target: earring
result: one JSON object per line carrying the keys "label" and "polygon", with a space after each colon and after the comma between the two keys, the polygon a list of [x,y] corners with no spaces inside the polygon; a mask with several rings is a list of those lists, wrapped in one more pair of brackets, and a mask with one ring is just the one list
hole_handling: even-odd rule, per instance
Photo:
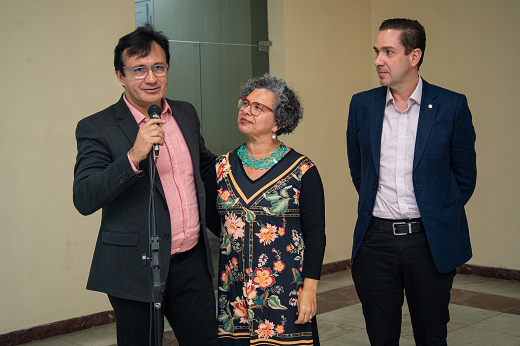
{"label": "earring", "polygon": [[277,138],[276,133],[273,133],[272,135],[272,139],[275,140]]}

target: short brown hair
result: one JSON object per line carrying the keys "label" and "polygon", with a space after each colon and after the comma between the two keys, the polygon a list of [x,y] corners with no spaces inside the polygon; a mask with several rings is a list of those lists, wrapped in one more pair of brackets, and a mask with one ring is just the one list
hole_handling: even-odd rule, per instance
{"label": "short brown hair", "polygon": [[379,31],[387,30],[389,29],[402,31],[399,38],[401,43],[405,49],[405,54],[408,55],[415,49],[417,48],[421,49],[422,53],[421,57],[418,64],[418,69],[422,63],[425,51],[426,37],[425,30],[423,26],[416,20],[407,19],[401,18],[396,18],[392,19],[388,19],[382,22],[381,26],[379,27]]}

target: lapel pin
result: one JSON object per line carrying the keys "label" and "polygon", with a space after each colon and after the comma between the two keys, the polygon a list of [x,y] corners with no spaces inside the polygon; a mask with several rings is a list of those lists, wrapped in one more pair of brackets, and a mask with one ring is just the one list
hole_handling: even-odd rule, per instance
{"label": "lapel pin", "polygon": [[430,105],[429,103],[428,108],[430,108],[431,110],[432,106],[431,103]]}

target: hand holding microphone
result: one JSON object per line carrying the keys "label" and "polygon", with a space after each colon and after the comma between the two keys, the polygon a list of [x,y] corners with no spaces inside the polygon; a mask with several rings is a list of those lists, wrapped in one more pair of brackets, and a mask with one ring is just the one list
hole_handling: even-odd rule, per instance
{"label": "hand holding microphone", "polygon": [[149,106],[148,112],[150,119],[140,128],[133,146],[129,152],[129,158],[137,169],[141,161],[147,158],[149,153],[153,148],[156,158],[159,154],[159,145],[164,144],[164,132],[160,125],[164,124],[164,120],[160,119],[161,110],[159,106],[155,105]]}

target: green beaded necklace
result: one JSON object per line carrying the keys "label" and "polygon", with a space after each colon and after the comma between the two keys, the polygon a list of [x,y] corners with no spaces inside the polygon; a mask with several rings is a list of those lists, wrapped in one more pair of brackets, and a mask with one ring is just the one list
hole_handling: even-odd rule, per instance
{"label": "green beaded necklace", "polygon": [[245,143],[238,149],[237,154],[241,161],[243,165],[256,169],[268,169],[279,162],[280,158],[284,156],[288,149],[282,142],[269,157],[259,160],[249,156],[246,147]]}

